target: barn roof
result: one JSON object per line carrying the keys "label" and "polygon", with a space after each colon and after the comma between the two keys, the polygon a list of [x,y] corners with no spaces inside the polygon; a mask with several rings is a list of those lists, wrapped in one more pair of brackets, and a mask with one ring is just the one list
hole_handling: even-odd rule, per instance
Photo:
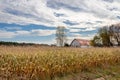
{"label": "barn roof", "polygon": [[79,42],[80,44],[80,45],[84,46],[89,45],[90,40],[89,42],[89,40],[81,39],[75,39],[70,43],[72,44],[75,40]]}

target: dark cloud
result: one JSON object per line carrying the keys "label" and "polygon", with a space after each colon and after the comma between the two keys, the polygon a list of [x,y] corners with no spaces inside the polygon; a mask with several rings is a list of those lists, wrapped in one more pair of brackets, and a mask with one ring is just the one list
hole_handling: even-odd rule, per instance
{"label": "dark cloud", "polygon": [[62,22],[64,23],[71,26],[76,25],[80,24],[79,23],[68,20]]}
{"label": "dark cloud", "polygon": [[120,19],[120,16],[117,16],[118,19]]}
{"label": "dark cloud", "polygon": [[115,1],[113,0],[104,0],[102,1],[110,2],[111,3]]}
{"label": "dark cloud", "polygon": [[96,21],[96,23],[103,23],[103,21]]}
{"label": "dark cloud", "polygon": [[53,12],[55,13],[53,14],[57,17],[62,17],[67,16],[65,14]]}
{"label": "dark cloud", "polygon": [[58,9],[65,8],[75,11],[82,11],[83,9],[78,7],[69,5],[62,2],[49,0],[47,2],[47,6],[54,9]]}

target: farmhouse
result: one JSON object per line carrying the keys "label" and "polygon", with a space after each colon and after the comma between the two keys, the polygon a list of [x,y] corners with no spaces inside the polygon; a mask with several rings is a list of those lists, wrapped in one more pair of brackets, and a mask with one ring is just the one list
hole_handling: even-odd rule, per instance
{"label": "farmhouse", "polygon": [[90,45],[90,41],[89,40],[79,39],[75,39],[71,42],[70,46],[73,47],[82,47],[80,48],[85,47],[89,47]]}

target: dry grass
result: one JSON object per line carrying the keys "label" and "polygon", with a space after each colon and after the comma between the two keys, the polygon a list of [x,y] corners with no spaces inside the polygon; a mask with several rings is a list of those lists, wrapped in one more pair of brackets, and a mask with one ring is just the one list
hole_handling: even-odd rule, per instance
{"label": "dry grass", "polygon": [[74,48],[65,48],[47,47],[38,47],[32,46],[24,47],[4,46],[0,46],[0,80],[51,80],[58,76],[60,77],[69,74],[85,71],[89,71],[92,68],[102,67],[103,68],[108,65],[115,65],[120,63],[120,48],[90,48],[86,49]]}

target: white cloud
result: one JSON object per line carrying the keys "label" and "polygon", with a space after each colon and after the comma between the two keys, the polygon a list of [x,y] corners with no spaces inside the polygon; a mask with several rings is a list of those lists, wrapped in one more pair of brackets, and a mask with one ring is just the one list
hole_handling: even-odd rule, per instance
{"label": "white cloud", "polygon": [[18,36],[48,36],[54,34],[55,34],[56,31],[54,30],[45,30],[39,29],[36,29],[28,31],[23,30],[17,31],[11,32],[13,31],[4,31],[6,30],[2,31],[0,29],[0,38],[12,38]]}
{"label": "white cloud", "polygon": [[80,32],[80,30],[78,29],[71,29],[68,31],[73,32]]}
{"label": "white cloud", "polygon": [[24,36],[32,34],[28,31],[22,30],[20,31],[16,31],[16,35],[20,35]]}
{"label": "white cloud", "polygon": [[[1,16],[0,17],[0,22],[16,23],[19,24],[40,24],[48,26],[54,26],[63,25],[68,26],[62,22],[65,20],[70,20],[81,23],[80,22],[82,21],[83,22],[91,21],[102,20],[106,22],[108,21],[109,22],[107,19],[115,18],[117,14],[116,12],[116,15],[111,11],[106,8],[119,8],[119,3],[117,2],[111,3],[107,3],[103,1],[99,0],[82,0],[84,1],[78,0],[60,0],[53,0],[48,4],[54,3],[53,5],[57,4],[53,2],[55,2],[62,3],[70,6],[73,7],[81,9],[81,12],[79,9],[78,12],[75,12],[74,9],[70,10],[72,9],[65,8],[61,8],[58,10],[57,10],[47,7],[47,1],[50,1],[48,0],[29,0],[31,1],[23,0],[19,0],[21,1],[16,0],[10,1],[12,0],[1,0],[0,3],[1,7],[0,12]],[[64,15],[67,15],[60,18],[59,18],[54,15],[54,12],[66,14]],[[59,6],[58,4],[58,7],[60,7],[63,5]],[[103,18],[105,19],[101,19],[101,17]]]}
{"label": "white cloud", "polygon": [[54,34],[55,34],[55,30],[44,30],[39,29],[35,30],[32,30],[31,33],[32,35],[43,36],[48,36]]}
{"label": "white cloud", "polygon": [[1,31],[0,29],[0,38],[11,38],[16,36],[17,35],[13,32],[5,31]]}
{"label": "white cloud", "polygon": [[92,27],[87,27],[89,28],[81,29],[71,29],[68,31],[73,32],[81,32],[82,31],[83,32],[96,30],[96,28]]}
{"label": "white cloud", "polygon": [[84,29],[86,30],[80,30],[83,31],[91,31],[96,30],[96,28],[90,27],[88,28]]}
{"label": "white cloud", "polygon": [[36,0],[30,0],[32,1],[23,0],[17,1],[19,0],[10,1],[12,0],[1,0],[0,3],[0,4],[2,7],[0,9],[0,22],[14,23],[19,24],[24,24],[22,25],[29,24],[40,24],[50,26],[53,24],[55,18],[52,10],[51,12],[51,9],[47,8],[45,4],[45,1],[39,0],[40,1]]}

